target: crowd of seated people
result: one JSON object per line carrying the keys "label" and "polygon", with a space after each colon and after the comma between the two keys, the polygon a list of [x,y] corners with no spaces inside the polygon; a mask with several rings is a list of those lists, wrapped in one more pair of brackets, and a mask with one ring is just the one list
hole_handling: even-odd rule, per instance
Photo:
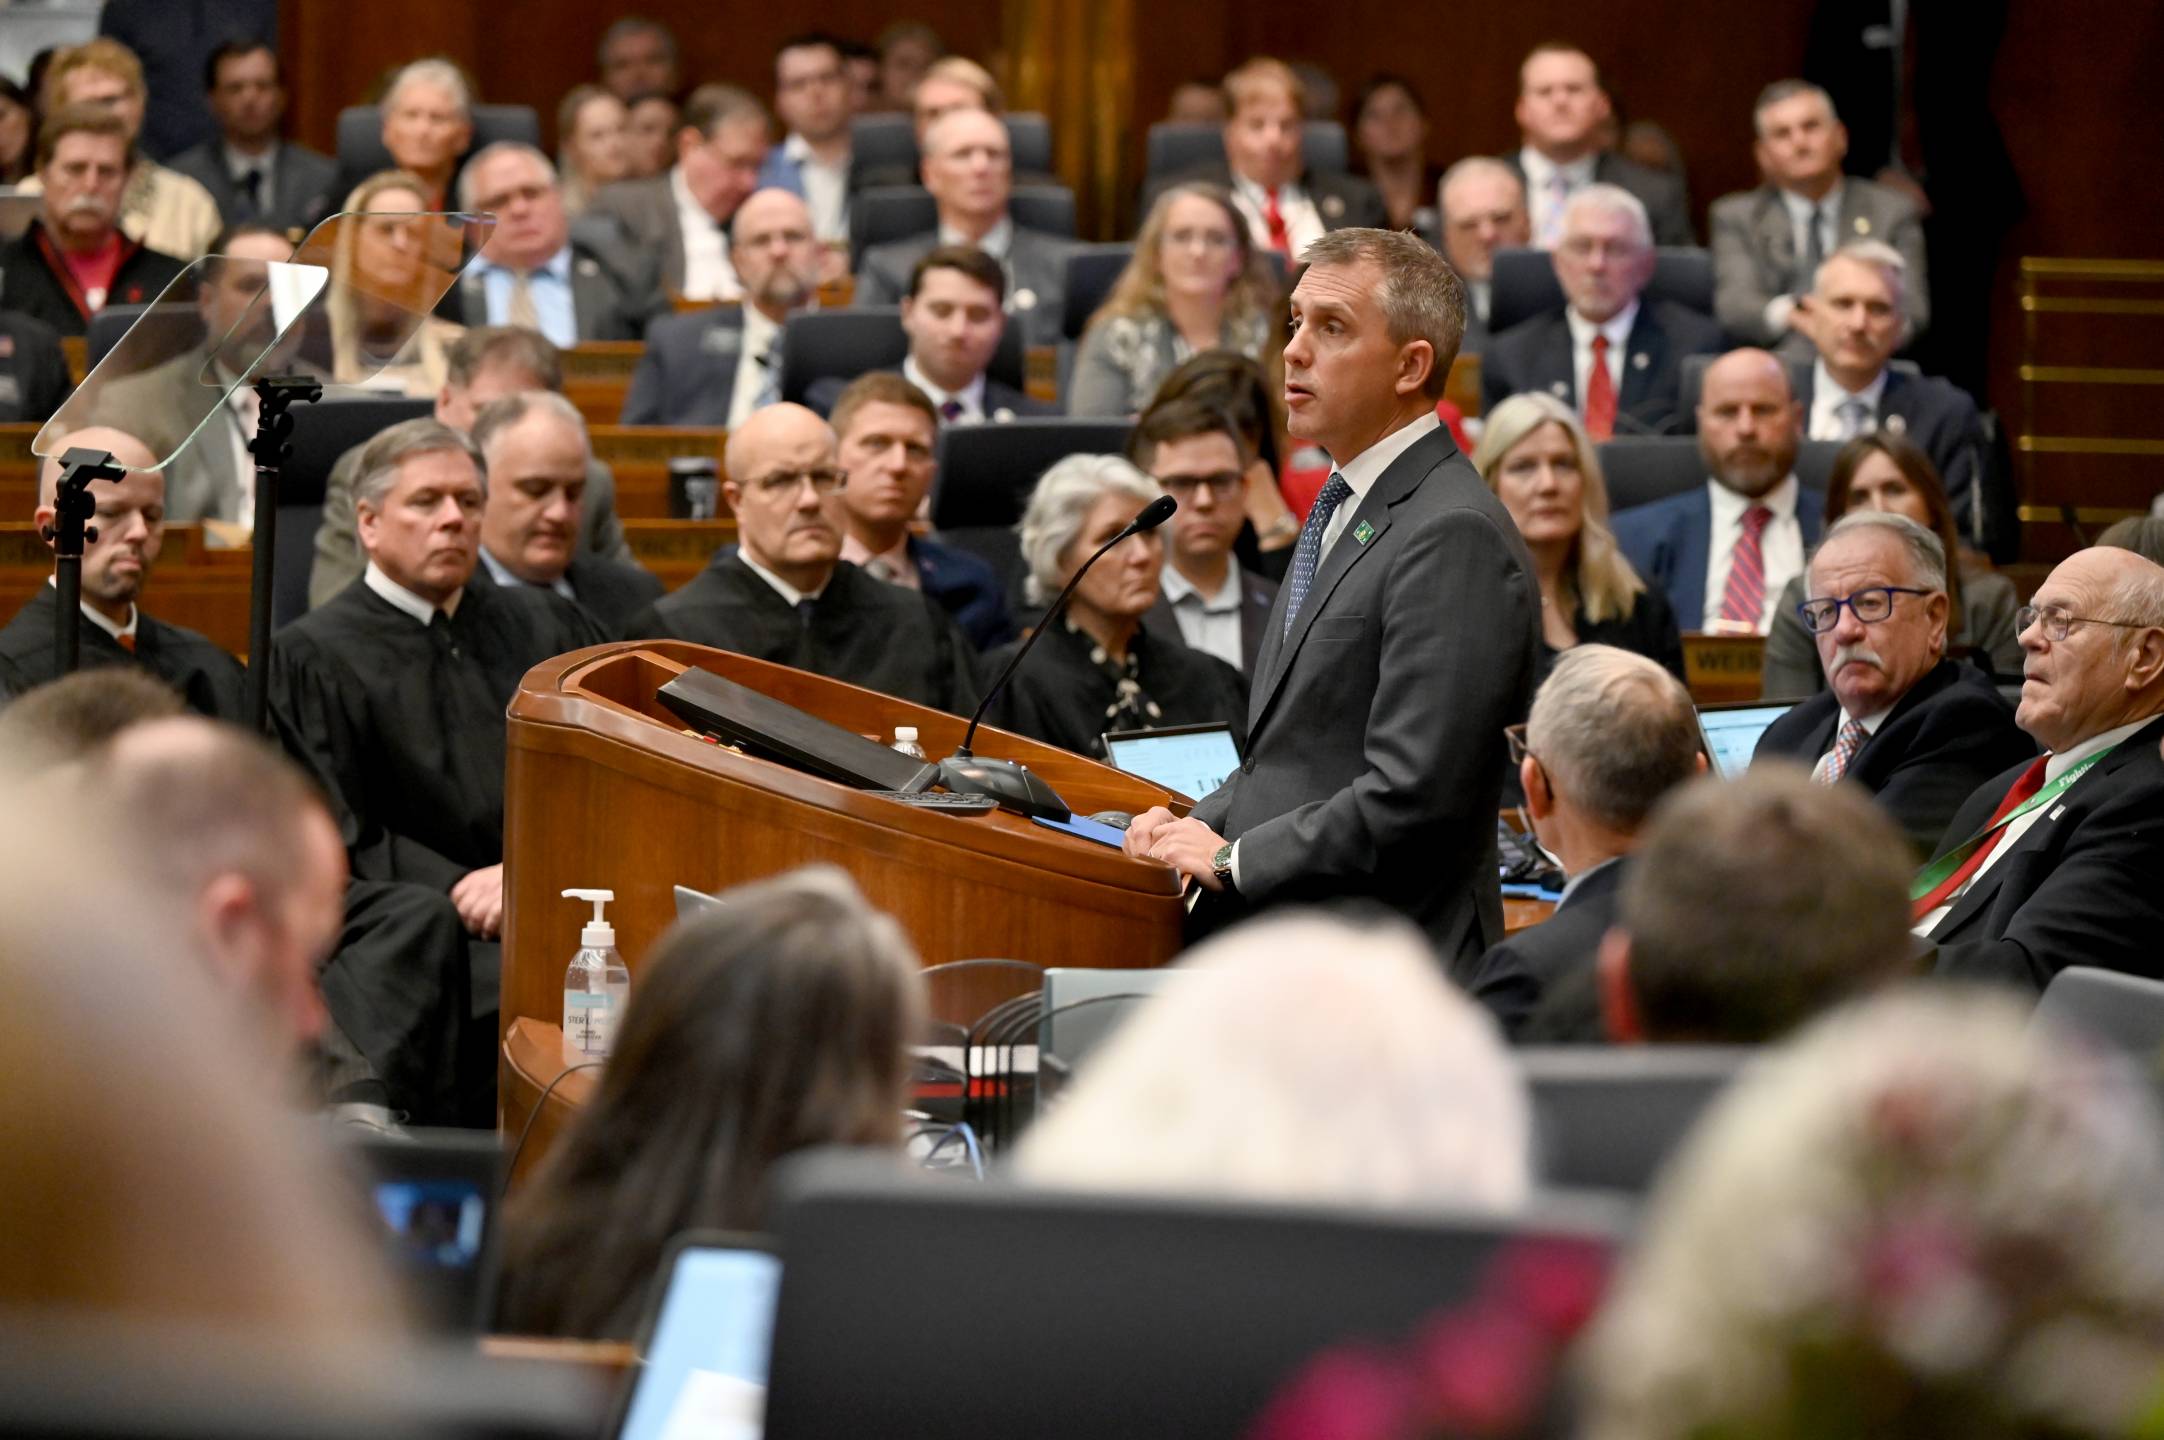
{"label": "crowd of seated people", "polygon": [[[1173,100],[1211,146],[1145,183],[1125,256],[1092,272],[993,73],[913,23],[864,44],[805,33],[760,60],[760,93],[690,75],[665,25],[622,19],[544,137],[483,133],[472,78],[448,58],[418,57],[384,77],[377,148],[332,159],[287,138],[280,51],[266,32],[225,36],[195,59],[207,128],[188,146],[152,145],[146,62],[112,37],[57,53],[31,90],[0,94],[0,153],[39,208],[0,256],[0,422],[44,422],[72,388],[63,345],[197,261],[202,338],[104,389],[56,444],[113,453],[81,564],[81,674],[57,673],[58,569],[0,627],[0,848],[0,980],[16,998],[0,1060],[30,1184],[1,1198],[0,1303],[256,1323],[329,1348],[401,1339],[392,1281],[336,1185],[324,1124],[498,1126],[508,701],[534,665],[604,641],[688,640],[881,692],[1101,760],[1118,732],[1257,724],[1326,457],[1294,446],[1279,393],[1286,299],[1308,244],[1352,226],[1415,231],[1465,280],[1464,383],[1426,393],[1508,518],[1538,584],[1538,690],[1505,733],[1527,837],[1564,875],[1549,917],[1450,965],[1388,916],[1267,916],[1196,948],[1045,1110],[999,1179],[1033,1188],[1519,1217],[1543,1192],[1532,1047],[1726,1046],[1760,1057],[1678,1157],[1583,1344],[1580,1407],[1592,1435],[1763,1429],[1873,1386],[1865,1430],[1982,1407],[2061,1433],[2119,1433],[2164,1370],[2149,1264],[2117,1238],[2164,1201],[2164,1146],[2150,1101],[2113,1065],[2025,1022],[2024,1008],[2077,965],[2163,981],[2164,541],[2136,520],[2019,587],[1985,553],[2010,524],[1978,400],[1910,362],[1910,343],[1950,312],[1925,273],[1919,208],[1901,188],[1846,172],[1848,138],[1826,90],[1780,79],[1752,107],[1749,142],[1764,184],[1691,214],[1677,156],[1627,157],[1596,58],[1543,44],[1520,67],[1511,153],[1441,157],[1415,84],[1378,73],[1342,108],[1326,71],[1259,56]],[[591,1100],[511,1193],[493,1324],[505,1332],[630,1341],[678,1234],[775,1228],[785,1159],[830,1144],[904,1157],[927,1001],[911,939],[837,872],[752,882],[651,948]],[[304,608],[261,653],[272,738],[248,736],[242,659],[156,615],[165,527],[199,524],[243,545],[254,519],[253,395],[239,389],[194,438],[199,376],[237,382],[260,355],[267,270],[340,211],[322,373],[430,408],[359,443],[329,471]],[[607,426],[709,430],[682,450],[722,457],[714,547],[672,592],[628,540]],[[950,445],[1046,433],[1067,416],[1090,445],[1009,474],[1005,545],[931,524]],[[1747,646],[1775,719],[1740,778],[1715,778],[1687,678],[1702,636]],[[1959,1261],[1973,1351],[1945,1364],[1944,1296],[1827,1295],[1765,1262],[1767,1226],[1825,1265],[1897,1288]],[[2038,1240],[1981,1195],[2080,1207],[2038,1261],[2062,1286],[1976,1257]],[[854,318],[885,347],[806,376],[791,339]],[[63,925],[49,899],[90,864],[125,882],[125,902]],[[598,354],[629,379],[597,412],[566,367]],[[914,137],[907,161],[856,153],[866,116]],[[48,1256],[23,1248],[62,1196],[88,1196]],[[60,466],[46,460],[20,524],[53,525]],[[1307,148],[1315,121],[1344,121],[1345,170]],[[893,203],[918,204],[918,234],[864,232]],[[1162,528],[1119,538],[1161,496],[1179,503]],[[179,1184],[151,1171],[180,1145],[197,1149]],[[123,1192],[170,1196],[149,1230]],[[2082,1386],[2036,1378],[2074,1351]],[[1674,463],[1649,491],[1633,453]],[[439,210],[494,216],[470,238]]]}

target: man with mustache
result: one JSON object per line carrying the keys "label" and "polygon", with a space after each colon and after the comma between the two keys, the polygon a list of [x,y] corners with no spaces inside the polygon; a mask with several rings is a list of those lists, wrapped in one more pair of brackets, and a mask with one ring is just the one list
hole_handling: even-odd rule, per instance
{"label": "man with mustache", "polygon": [[849,476],[840,465],[836,434],[817,414],[787,401],[760,409],[728,437],[723,493],[738,522],[739,546],[720,550],[702,573],[628,622],[626,636],[679,639],[735,651],[868,688],[952,713],[968,713],[979,696],[971,645],[936,599],[879,580],[841,558],[844,528],[842,490]]}
{"label": "man with mustache", "polygon": [[1857,510],[1837,521],[1811,560],[1802,617],[1814,635],[1829,689],[1801,703],[1765,731],[1753,758],[1782,757],[1811,764],[1813,779],[1829,786],[1845,779],[1863,785],[1900,825],[1920,856],[1930,854],[1965,799],[1992,775],[2033,758],[2034,746],[1982,671],[1947,657],[1946,556],[1939,537],[1903,515]]}
{"label": "man with mustache", "polygon": [[1802,414],[1781,361],[1765,350],[1740,349],[1719,357],[1705,372],[1697,414],[1699,445],[1711,478],[1699,489],[1619,512],[1612,518],[1616,540],[1638,574],[1667,593],[1685,630],[1737,634],[1765,634],[1782,589],[1804,569],[1805,548],[1818,540],[1824,508],[1824,492],[1803,487],[1792,469],[1802,433]]}

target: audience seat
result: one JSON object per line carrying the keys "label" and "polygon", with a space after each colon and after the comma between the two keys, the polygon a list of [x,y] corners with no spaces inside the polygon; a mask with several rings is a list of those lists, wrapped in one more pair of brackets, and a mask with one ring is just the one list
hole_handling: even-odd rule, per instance
{"label": "audience seat", "polygon": [[1082,245],[1070,252],[1066,261],[1065,295],[1061,334],[1070,342],[1079,340],[1090,318],[1103,303],[1121,274],[1134,257],[1135,248],[1131,241]]}
{"label": "audience seat", "polygon": [[1539,1176],[1551,1188],[1613,1190],[1641,1196],[1714,1097],[1739,1073],[1757,1051],[1746,1047],[1635,1046],[1527,1048],[1517,1055],[1532,1092]]}
{"label": "audience seat", "polygon": [[[1154,185],[1207,164],[1223,164],[1225,156],[1221,128],[1218,124],[1168,121],[1151,124],[1147,138],[1146,185]],[[1323,172],[1344,172],[1350,166],[1347,135],[1343,125],[1333,121],[1308,121],[1303,128],[1302,156],[1305,169]]]}
{"label": "audience seat", "polygon": [[2101,1042],[2133,1059],[2153,1083],[2159,1079],[2159,1061],[2164,1058],[2164,981],[2088,966],[2069,966],[2055,975],[2045,988],[2036,1010],[2034,1024],[2058,1026]]}
{"label": "audience seat", "polygon": [[[1624,436],[1599,443],[1598,456],[1613,513],[1695,489],[1706,482],[1709,476],[1695,436]],[[1824,490],[1838,446],[1835,442],[1804,441],[1799,445],[1794,470],[1803,486]]]}
{"label": "audience seat", "polygon": [[[380,108],[375,106],[350,106],[340,112],[337,124],[337,159],[344,174],[362,177],[395,166],[382,142]],[[471,152],[505,139],[540,146],[541,129],[537,113],[530,105],[473,105]],[[345,197],[334,197],[340,204]]]}
{"label": "audience seat", "polygon": [[[801,405],[812,383],[824,378],[852,379],[875,370],[899,368],[910,348],[896,307],[863,306],[809,311],[791,317],[783,328],[781,398]],[[1025,350],[1020,326],[1008,325],[988,367],[987,375],[1019,390],[1025,385]]]}
{"label": "audience seat", "polygon": [[[859,266],[868,248],[926,234],[938,226],[936,201],[923,186],[874,186],[860,192],[851,202],[850,229],[852,268]],[[1011,194],[1009,209],[1016,226],[1071,240],[1076,231],[1076,204],[1073,192],[1061,184],[1016,186]]]}
{"label": "audience seat", "polygon": [[[1490,334],[1498,334],[1537,314],[1561,308],[1566,303],[1548,251],[1529,248],[1502,249],[1495,253],[1489,317]],[[1695,247],[1661,247],[1656,254],[1655,267],[1644,292],[1648,298],[1665,300],[1713,316],[1714,280],[1710,251]]]}
{"label": "audience seat", "polygon": [[1024,569],[1014,527],[1037,480],[1052,463],[1071,454],[1124,454],[1132,426],[1127,419],[1028,418],[997,424],[945,426],[939,436],[939,467],[932,498],[932,521],[942,540],[965,548],[989,561],[1005,581],[1011,607],[1022,613],[1035,613],[1022,597]]}
{"label": "audience seat", "polygon": [[[828,1153],[788,1163],[778,1180],[777,1238],[789,1261],[776,1316],[765,1419],[768,1440],[1030,1435],[1039,1440],[1095,1440],[1108,1435],[1241,1436],[1264,1406],[1318,1351],[1351,1338],[1409,1340],[1423,1318],[1472,1298],[1501,1245],[1537,1237],[1613,1251],[1627,1235],[1628,1209],[1604,1196],[1553,1197],[1509,1218],[1042,1191],[1005,1184],[933,1184],[862,1156]],[[837,1383],[836,1356],[849,1356],[845,1383]]]}

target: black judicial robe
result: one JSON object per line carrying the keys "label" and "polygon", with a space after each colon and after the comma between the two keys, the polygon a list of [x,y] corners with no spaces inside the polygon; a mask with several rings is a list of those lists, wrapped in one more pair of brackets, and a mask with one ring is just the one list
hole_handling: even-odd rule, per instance
{"label": "black judicial robe", "polygon": [[[1062,618],[1039,642],[990,709],[987,720],[994,726],[1100,759],[1104,757],[1100,737],[1106,732],[1208,723],[1227,723],[1245,749],[1247,704],[1246,682],[1236,669],[1163,633],[1141,630],[1130,640],[1126,665],[1098,658],[1102,653],[1087,634]],[[996,677],[1022,640],[991,652],[985,659],[986,673]]]}
{"label": "black judicial robe", "polygon": [[356,879],[413,882],[443,893],[470,871],[501,862],[506,752],[506,707],[524,673],[545,659],[607,639],[591,616],[553,593],[529,587],[498,587],[483,573],[466,588],[453,616],[426,627],[357,581],[280,632],[273,645],[268,689],[273,716],[284,745],[320,778],[333,799]]}
{"label": "black judicial robe", "polygon": [[970,714],[980,697],[974,649],[942,606],[926,595],[877,581],[849,562],[839,562],[806,619],[731,549],[720,552],[697,577],[632,618],[622,631],[626,639],[669,638],[715,647],[832,678],[953,714]]}
{"label": "black judicial robe", "polygon": [[[132,654],[86,616],[80,624],[80,665],[86,669],[104,666],[136,666],[176,688],[190,709],[209,717],[245,724],[244,671],[239,661],[197,632],[158,621],[138,607],[136,646]],[[56,677],[54,635],[58,601],[57,590],[50,584],[41,586],[0,633],[0,699],[7,699]]]}

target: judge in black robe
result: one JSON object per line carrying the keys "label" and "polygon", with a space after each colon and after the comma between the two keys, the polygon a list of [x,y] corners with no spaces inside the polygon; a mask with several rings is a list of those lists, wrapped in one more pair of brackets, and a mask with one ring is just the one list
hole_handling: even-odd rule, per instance
{"label": "judge in black robe", "polygon": [[[1128,641],[1124,659],[1116,659],[1069,618],[1056,619],[991,707],[987,721],[997,727],[1100,759],[1104,758],[1103,733],[1210,723],[1227,724],[1245,749],[1246,683],[1235,668],[1164,633],[1140,628]],[[1017,641],[986,656],[986,674],[996,677],[1022,642]]]}
{"label": "judge in black robe", "polygon": [[698,577],[633,617],[622,632],[628,638],[672,638],[728,650],[833,678],[953,714],[970,714],[980,695],[973,648],[944,608],[926,594],[878,582],[854,565],[838,559],[817,597],[794,604],[732,549],[720,551]]}
{"label": "judge in black robe", "polygon": [[[152,674],[177,690],[191,709],[212,718],[244,723],[244,671],[238,660],[197,632],[156,620],[137,606],[134,649],[127,649],[86,612],[79,627],[81,667],[132,666]],[[0,633],[0,700],[9,699],[58,676],[54,653],[57,589],[50,583],[39,588]]]}

